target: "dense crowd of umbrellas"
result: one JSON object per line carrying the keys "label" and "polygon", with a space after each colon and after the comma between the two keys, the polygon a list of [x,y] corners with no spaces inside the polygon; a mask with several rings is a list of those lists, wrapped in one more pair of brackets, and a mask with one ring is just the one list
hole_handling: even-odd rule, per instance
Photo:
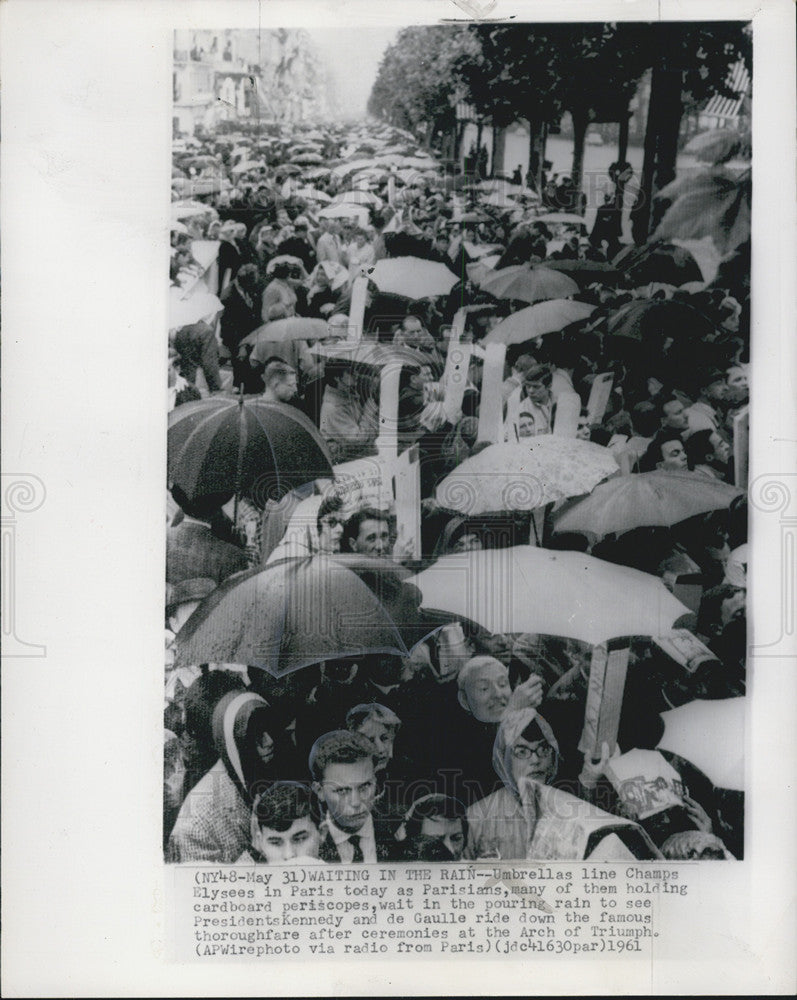
{"label": "dense crowd of umbrellas", "polygon": [[[645,824],[655,857],[669,834],[689,829],[716,834],[737,857],[743,844],[740,775],[713,759],[711,744],[743,739],[737,710],[745,694],[746,426],[749,297],[744,220],[737,212],[715,241],[695,224],[680,229],[678,199],[700,192],[700,177],[680,178],[661,194],[662,235],[612,254],[617,218],[603,213],[590,234],[579,213],[556,211],[547,195],[503,178],[468,177],[422,148],[411,134],[371,122],[361,126],[276,126],[175,141],[173,169],[167,575],[167,730],[179,737],[186,777],[167,808],[166,838],[204,773],[185,748],[205,740],[204,758],[228,760],[210,728],[215,675],[257,692],[272,710],[270,737],[294,757],[326,732],[344,729],[355,697],[406,713],[394,744],[408,776],[436,781],[435,762],[401,740],[427,723],[421,704],[449,692],[435,726],[460,736],[469,693],[443,665],[452,626],[462,630],[457,670],[481,656],[506,669],[517,694],[531,684],[535,695],[521,705],[550,720],[565,762],[577,744],[585,767],[602,759],[601,781],[611,774],[594,726],[614,752],[661,748],[675,767],[699,768],[713,790],[695,829],[690,806],[668,825]],[[625,649],[613,726],[606,722],[617,670],[597,684],[601,653]],[[184,706],[205,701],[205,730],[193,731]],[[553,721],[574,703],[580,740]],[[642,690],[653,722],[628,729]],[[275,778],[311,780],[289,766]],[[396,822],[413,803],[400,795]],[[236,784],[248,807],[257,796]]]}

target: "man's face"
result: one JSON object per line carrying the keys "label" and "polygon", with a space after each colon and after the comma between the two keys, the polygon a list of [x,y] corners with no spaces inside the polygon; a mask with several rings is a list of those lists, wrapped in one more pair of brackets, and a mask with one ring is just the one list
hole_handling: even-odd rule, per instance
{"label": "man's face", "polygon": [[318,858],[320,842],[319,830],[308,816],[295,820],[287,831],[279,831],[266,827],[261,827],[258,833],[253,839],[253,845],[265,858],[268,864],[279,864],[297,857]]}
{"label": "man's face", "polygon": [[461,860],[465,844],[465,838],[461,819],[449,819],[439,816],[423,818],[421,826],[421,836],[439,839],[456,860]]}
{"label": "man's face", "polygon": [[662,459],[657,465],[658,468],[669,471],[678,471],[688,469],[688,459],[683,444],[679,441],[673,439],[662,444],[661,449]]}
{"label": "man's face", "polygon": [[337,513],[333,512],[326,515],[321,519],[319,529],[319,544],[321,551],[334,553],[340,551],[340,544],[343,531],[343,523]]}
{"label": "man's face", "polygon": [[549,398],[549,392],[544,382],[537,380],[530,380],[525,383],[527,397],[537,405],[541,405],[547,402]]}
{"label": "man's face", "polygon": [[662,426],[680,431],[686,429],[688,425],[688,418],[684,406],[680,401],[672,400],[664,405],[663,409]]}
{"label": "man's face", "polygon": [[322,781],[314,783],[314,789],[319,798],[327,807],[334,823],[342,830],[349,832],[356,832],[363,826],[371,812],[376,792],[376,783],[372,759],[362,759],[352,763],[332,763],[327,766]]}
{"label": "man's face", "polygon": [[501,662],[484,663],[468,680],[463,691],[459,692],[460,704],[480,722],[491,723],[499,722],[508,703],[511,693],[508,670]]}
{"label": "man's face", "polygon": [[388,525],[385,521],[367,518],[361,522],[357,538],[352,543],[352,549],[357,553],[376,556],[383,556],[388,554],[390,549],[389,530]]}
{"label": "man's face", "polygon": [[385,769],[393,758],[395,735],[395,730],[393,726],[388,726],[374,718],[369,718],[359,727],[358,732],[366,737],[372,744],[374,748],[376,770]]}
{"label": "man's face", "polygon": [[422,343],[424,339],[422,325],[419,319],[412,317],[404,320],[402,325],[403,329],[404,338],[406,342],[411,345],[418,345]]}
{"label": "man's face", "polygon": [[748,380],[745,372],[742,368],[733,367],[728,370],[727,375],[727,384],[731,389],[740,390],[748,388]]}
{"label": "man's face", "polygon": [[278,382],[274,384],[273,391],[276,398],[282,402],[288,402],[296,397],[298,388],[297,376],[295,372],[286,375]]}

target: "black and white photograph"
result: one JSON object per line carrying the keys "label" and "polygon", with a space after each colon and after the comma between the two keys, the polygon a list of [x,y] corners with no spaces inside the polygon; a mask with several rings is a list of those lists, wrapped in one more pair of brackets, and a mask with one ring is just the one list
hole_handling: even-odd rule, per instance
{"label": "black and white photograph", "polygon": [[[745,22],[484,23],[412,25],[382,32],[298,29],[179,30],[174,39],[172,144],[164,747],[164,850],[168,862],[341,862],[502,860],[732,860],[744,857],[748,438],[749,434],[752,30]],[[347,58],[355,48],[368,53],[354,81]]]}
{"label": "black and white photograph", "polygon": [[2,983],[3,996],[327,996],[792,995],[795,989],[797,601],[797,120],[795,6],[788,0],[122,0],[8,0],[0,6],[0,234],[2,238]]}

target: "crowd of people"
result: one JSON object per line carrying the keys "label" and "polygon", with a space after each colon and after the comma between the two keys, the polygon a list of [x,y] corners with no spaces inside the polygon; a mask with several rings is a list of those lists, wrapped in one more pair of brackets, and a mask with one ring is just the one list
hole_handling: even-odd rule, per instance
{"label": "crowd of people", "polygon": [[[580,198],[557,207],[555,186],[544,194],[500,178],[475,182],[427,154],[407,133],[374,124],[279,127],[248,136],[208,135],[177,146],[175,178],[223,178],[203,200],[186,201],[184,183],[173,190],[169,383],[172,410],[214,397],[238,397],[301,410],[323,441],[334,467],[380,456],[385,364],[400,365],[396,426],[397,453],[413,449],[419,469],[420,531],[414,552],[396,507],[315,480],[276,501],[234,483],[201,498],[170,481],[167,532],[164,851],[173,862],[354,863],[394,860],[740,858],[744,852],[743,792],[718,786],[695,763],[659,746],[664,730],[662,714],[695,701],[737,698],[745,695],[747,519],[743,425],[748,401],[749,260],[743,251],[705,273],[684,247],[654,243],[621,248],[616,177],[610,179],[591,234],[579,218]],[[292,560],[349,554],[419,570],[442,557],[530,544],[580,553],[654,576],[684,603],[695,645],[686,662],[678,662],[649,636],[632,636],[616,740],[582,749],[593,649],[577,638],[524,632],[492,633],[470,620],[448,617],[403,657],[378,651],[352,657],[330,651],[313,664],[277,676],[250,663],[176,664],[181,629],[224,587]],[[573,399],[577,416],[568,435],[602,448],[616,459],[614,478],[651,476],[651,490],[682,500],[682,515],[663,520],[653,506],[622,530],[556,530],[570,503],[555,502],[536,510],[462,512],[442,504],[438,488],[448,475],[493,445],[559,437]],[[498,394],[500,436],[485,437],[488,348],[508,320],[531,305],[563,302],[589,307],[584,318],[509,339]],[[632,811],[612,775],[614,761],[633,750],[655,751],[672,771],[678,806],[656,811]],[[379,287],[378,263],[410,258],[414,268],[447,268],[446,290],[422,298]],[[468,364],[452,407],[451,342],[467,348]],[[496,295],[495,276],[515,268],[519,283]],[[689,498],[712,487],[719,498],[692,509]],[[571,279],[566,291],[544,291],[551,274]],[[599,407],[595,387],[601,378],[608,388]],[[305,334],[286,337],[286,321]]]}

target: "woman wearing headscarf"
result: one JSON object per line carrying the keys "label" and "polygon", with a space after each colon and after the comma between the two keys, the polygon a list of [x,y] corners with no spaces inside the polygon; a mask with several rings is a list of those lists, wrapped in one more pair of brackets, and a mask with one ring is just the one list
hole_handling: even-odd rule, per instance
{"label": "woman wearing headscarf", "polygon": [[167,860],[171,862],[208,861],[233,864],[248,845],[250,817],[254,797],[279,778],[290,778],[291,764],[288,760],[279,725],[264,699],[251,691],[231,691],[221,698],[213,712],[212,724],[213,742],[220,759],[193,788],[183,803],[168,842]]}
{"label": "woman wearing headscarf", "polygon": [[493,750],[493,765],[504,786],[471,806],[467,813],[469,836],[466,854],[467,858],[494,857],[503,860],[627,860],[657,858],[660,854],[646,833],[639,825],[607,812],[582,799],[553,787],[559,763],[559,748],[551,727],[534,709],[527,708],[507,712],[499,725]]}

